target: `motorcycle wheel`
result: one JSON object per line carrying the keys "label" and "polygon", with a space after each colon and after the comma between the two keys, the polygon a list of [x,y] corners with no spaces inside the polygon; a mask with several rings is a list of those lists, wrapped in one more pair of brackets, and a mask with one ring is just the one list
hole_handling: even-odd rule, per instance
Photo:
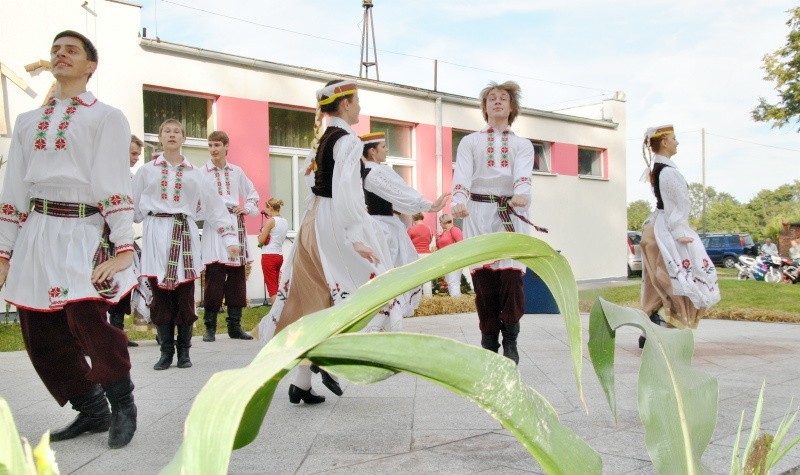
{"label": "motorcycle wheel", "polygon": [[770,268],[765,275],[764,278],[765,281],[771,283],[777,283],[782,281],[782,277],[780,272],[774,268]]}
{"label": "motorcycle wheel", "polygon": [[750,274],[747,272],[741,270],[738,272],[737,279],[737,280],[744,281],[742,280],[747,280],[750,278]]}

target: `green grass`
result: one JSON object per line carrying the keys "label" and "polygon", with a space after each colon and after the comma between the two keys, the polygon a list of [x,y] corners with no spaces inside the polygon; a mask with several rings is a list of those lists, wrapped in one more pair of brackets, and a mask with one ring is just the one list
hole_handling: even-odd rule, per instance
{"label": "green grass", "polygon": [[[733,279],[720,279],[719,284],[722,296],[722,300],[709,311],[708,318],[763,321],[775,321],[800,322],[800,285],[772,284],[752,280],[740,281]],[[583,291],[579,293],[580,310],[587,313],[598,296],[606,300],[621,305],[639,308],[641,281],[631,281],[631,285]]]}
{"label": "green grass", "polygon": [[[20,325],[17,323],[11,323],[7,324],[0,324],[0,352],[24,350],[24,344],[21,333]],[[267,314],[270,307],[261,306],[243,309],[242,326],[248,333],[256,326],[263,316]],[[126,316],[125,323],[125,328],[129,338],[134,341],[141,340],[155,340],[155,329],[144,331],[135,331],[133,328],[132,316]],[[203,311],[198,311],[198,321],[195,323],[193,335],[200,336],[205,333],[205,326],[203,322]],[[227,324],[225,320],[227,314],[223,314],[218,315],[217,334],[227,334]]]}

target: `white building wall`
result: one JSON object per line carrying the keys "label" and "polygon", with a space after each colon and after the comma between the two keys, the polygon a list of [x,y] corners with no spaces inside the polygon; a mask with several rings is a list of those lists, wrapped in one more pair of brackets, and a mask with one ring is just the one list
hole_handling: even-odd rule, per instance
{"label": "white building wall", "polygon": [[[100,58],[98,70],[87,86],[103,101],[123,110],[128,118],[133,133],[143,136],[143,117],[142,88],[154,87],[228,96],[313,108],[314,93],[324,81],[326,73],[305,71],[277,64],[274,71],[264,70],[263,62],[185,47],[182,52],[170,53],[140,43],[140,7],[126,2],[109,0],[89,0],[88,6],[98,17],[81,7],[83,0],[0,0],[3,19],[0,31],[0,60],[28,82],[29,90],[23,91],[4,79],[8,126],[10,130],[17,115],[40,105],[53,81],[48,71],[33,76],[25,72],[24,65],[48,58],[53,35],[63,29],[74,29],[88,36],[98,46]],[[562,111],[584,117],[616,122],[618,127],[603,126],[567,117],[529,112],[519,117],[513,126],[517,134],[534,139],[607,149],[609,175],[607,179],[590,179],[564,175],[536,174],[533,179],[532,216],[536,223],[549,228],[550,234],[535,234],[569,258],[578,281],[625,276],[626,257],[623,237],[626,229],[625,152],[625,105],[623,101],[610,100],[603,103]],[[410,89],[373,87],[374,82],[365,82],[361,95],[364,115],[414,123],[436,124],[435,101],[438,93]],[[484,126],[480,111],[466,98],[443,96],[442,126],[476,131]],[[257,256],[247,292],[253,298],[264,296]],[[7,156],[11,134],[0,136],[0,154]],[[446,165],[450,156],[443,156]]]}

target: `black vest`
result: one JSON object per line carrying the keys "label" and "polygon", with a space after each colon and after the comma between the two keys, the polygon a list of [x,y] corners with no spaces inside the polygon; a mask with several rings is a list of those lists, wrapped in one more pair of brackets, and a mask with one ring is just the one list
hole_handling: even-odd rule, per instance
{"label": "black vest", "polygon": [[657,209],[663,210],[664,206],[660,191],[660,175],[664,168],[669,166],[661,163],[655,163],[653,167],[652,174],[652,184],[654,192],[656,199],[656,205]]}
{"label": "black vest", "polygon": [[[393,207],[391,203],[377,195],[364,189],[365,201],[368,210],[368,214],[379,216],[393,216]],[[362,180],[365,180],[371,169],[364,166],[362,161],[362,171],[361,169]]]}
{"label": "black vest", "polygon": [[335,162],[333,152],[335,143],[341,138],[349,133],[340,127],[328,126],[320,140],[315,159],[317,167],[315,174],[315,183],[311,190],[317,196],[332,198],[332,184]]}

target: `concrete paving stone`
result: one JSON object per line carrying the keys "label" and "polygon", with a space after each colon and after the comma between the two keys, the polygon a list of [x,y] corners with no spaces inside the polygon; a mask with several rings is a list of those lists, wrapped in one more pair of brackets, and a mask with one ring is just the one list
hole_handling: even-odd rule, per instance
{"label": "concrete paving stone", "polygon": [[[341,399],[333,395],[314,376],[314,388],[329,399],[318,406],[290,405],[286,394],[294,375],[289,374],[279,385],[256,441],[232,454],[229,473],[480,473],[538,472],[540,468],[527,451],[501,424],[473,403],[429,381],[402,374],[373,385],[359,386],[343,381],[345,395]],[[644,437],[636,402],[641,353],[636,346],[639,332],[629,327],[617,331],[615,383],[619,416],[616,426],[585,350],[582,364],[584,393],[590,413],[586,414],[579,398],[562,318],[558,315],[530,316],[523,317],[520,348],[524,355],[519,369],[523,380],[550,401],[562,420],[602,455],[606,473],[655,473],[644,446]],[[214,372],[246,366],[261,349],[261,345],[232,340],[222,333],[213,344],[193,338],[192,357],[195,367],[185,370],[153,371],[159,348],[151,341],[131,350],[135,395],[140,414],[139,429],[130,446],[114,452],[106,447],[107,434],[92,434],[53,444],[62,473],[156,473],[170,461],[182,442],[183,424],[195,397]],[[767,381],[763,428],[774,430],[793,396],[800,401],[800,371],[792,356],[800,353],[800,325],[705,321],[696,332],[694,367],[720,378],[719,418],[711,445],[704,458],[715,473],[726,473],[741,409],[746,409],[745,426],[749,427],[762,379]],[[60,408],[41,384],[24,352],[0,353],[0,394],[9,401],[19,430],[36,442],[45,430],[63,426],[75,416],[70,407]],[[449,336],[477,347],[480,337],[475,314],[406,319],[406,331]],[[477,448],[494,444],[514,462],[486,459]],[[800,465],[800,449],[795,448],[779,467],[782,471]],[[586,329],[588,316],[581,317]]]}
{"label": "concrete paving stone", "polygon": [[297,468],[296,475],[308,475],[322,473],[327,473],[334,470],[350,468],[357,468],[362,464],[380,459],[394,456],[396,454],[310,454],[303,459],[303,463]]}
{"label": "concrete paving stone", "polygon": [[412,430],[361,429],[357,429],[350,431],[339,430],[330,432],[319,432],[309,452],[314,454],[325,453],[355,453],[366,454],[405,453],[410,451],[412,436]]}
{"label": "concrete paving stone", "polygon": [[472,437],[489,433],[491,431],[483,430],[414,430],[412,433],[412,442],[411,451],[430,448]]}

